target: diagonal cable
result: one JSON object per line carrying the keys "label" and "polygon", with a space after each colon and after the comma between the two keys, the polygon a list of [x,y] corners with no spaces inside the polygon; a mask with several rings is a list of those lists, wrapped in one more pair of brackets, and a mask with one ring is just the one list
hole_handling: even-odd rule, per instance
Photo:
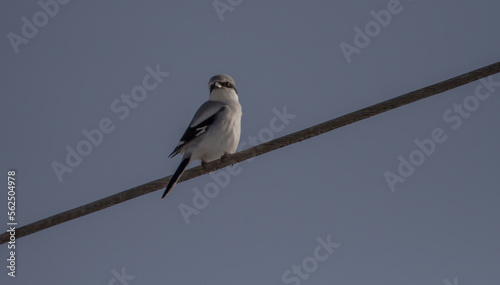
{"label": "diagonal cable", "polygon": [[[500,72],[500,61],[492,64],[440,82],[402,95],[365,108],[305,129],[270,141],[239,152],[229,156],[224,161],[218,160],[208,163],[205,167],[209,173],[225,167],[304,140],[385,112],[441,93]],[[149,193],[164,188],[171,177],[170,176],[152,181],[84,205],[49,217],[18,228],[15,233],[16,239],[92,213]],[[200,165],[186,171],[182,176],[179,182],[185,181],[207,173]],[[0,244],[8,242],[11,234],[7,232],[0,235]]]}

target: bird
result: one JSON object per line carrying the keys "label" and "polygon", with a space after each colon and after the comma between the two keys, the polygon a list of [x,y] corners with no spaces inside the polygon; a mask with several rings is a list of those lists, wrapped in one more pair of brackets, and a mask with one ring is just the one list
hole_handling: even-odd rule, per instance
{"label": "bird", "polygon": [[184,154],[182,160],[169,182],[162,196],[161,200],[171,191],[176,184],[188,165],[191,161],[200,160],[203,167],[205,163],[224,157],[235,152],[239,143],[241,131],[241,125],[242,109],[239,102],[238,93],[233,78],[226,74],[219,74],[210,78],[208,85],[210,91],[208,101],[202,104],[196,112],[179,142],[173,151],[169,156],[170,159],[180,153]]}

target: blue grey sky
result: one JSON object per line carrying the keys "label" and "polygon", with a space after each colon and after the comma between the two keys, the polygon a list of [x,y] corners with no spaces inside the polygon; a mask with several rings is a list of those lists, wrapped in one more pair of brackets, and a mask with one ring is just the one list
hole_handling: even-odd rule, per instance
{"label": "blue grey sky", "polygon": [[[218,0],[214,1],[4,1],[0,4],[1,64],[1,175],[6,182],[8,170],[16,170],[16,220],[21,226],[173,173],[181,158],[168,158],[195,111],[208,97],[207,81],[215,74],[226,73],[234,77],[243,109],[241,148],[278,137],[498,61],[500,46],[498,34],[500,2],[455,0],[273,1]],[[16,240],[16,278],[8,276],[7,259],[11,250],[0,244],[0,257],[4,260],[0,284],[328,284],[351,285],[379,284],[432,285],[498,284],[500,280],[499,134],[500,74],[272,152],[236,166],[178,184],[164,201],[159,191]],[[7,230],[7,183],[3,183],[0,199],[1,229]]]}

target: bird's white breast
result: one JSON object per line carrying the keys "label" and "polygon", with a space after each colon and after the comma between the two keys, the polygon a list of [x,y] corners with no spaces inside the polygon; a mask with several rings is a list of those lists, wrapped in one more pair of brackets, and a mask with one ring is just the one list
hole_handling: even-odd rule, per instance
{"label": "bird's white breast", "polygon": [[217,121],[204,135],[194,149],[192,149],[192,160],[201,160],[206,162],[218,159],[226,153],[231,154],[235,152],[240,139],[241,129],[241,119],[242,113],[240,104],[236,101],[228,102],[224,111],[217,120]]}

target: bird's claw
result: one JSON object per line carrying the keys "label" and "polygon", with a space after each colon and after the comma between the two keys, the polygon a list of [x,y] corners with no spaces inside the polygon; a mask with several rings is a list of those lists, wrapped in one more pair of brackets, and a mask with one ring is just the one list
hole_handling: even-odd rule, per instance
{"label": "bird's claw", "polygon": [[210,173],[208,174],[212,173],[208,171],[206,167],[207,163],[203,161],[201,161],[201,165],[205,172]]}
{"label": "bird's claw", "polygon": [[[228,155],[229,156],[226,152],[222,157],[221,155],[221,159],[220,157],[221,162],[225,163],[227,159]],[[231,164],[233,167],[234,164],[235,163]]]}
{"label": "bird's claw", "polygon": [[226,152],[223,156],[221,156],[220,160],[224,163],[228,155],[227,154]]}

